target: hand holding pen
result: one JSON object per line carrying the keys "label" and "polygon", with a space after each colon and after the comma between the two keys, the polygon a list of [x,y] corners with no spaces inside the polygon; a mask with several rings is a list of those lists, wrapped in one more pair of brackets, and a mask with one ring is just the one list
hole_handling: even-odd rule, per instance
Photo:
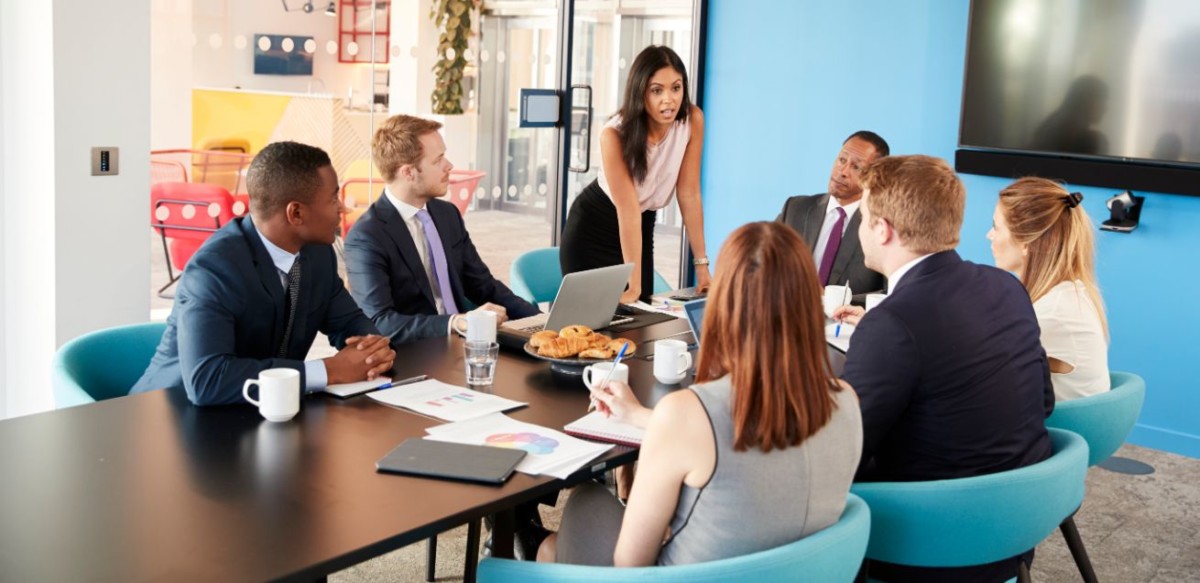
{"label": "hand holding pen", "polygon": [[[607,374],[602,382],[597,385],[595,389],[589,386],[589,389],[593,394],[604,389],[610,382],[614,373],[627,351],[629,343],[625,342],[616,356]],[[589,402],[588,410],[589,413],[596,408],[596,399],[593,395]]]}

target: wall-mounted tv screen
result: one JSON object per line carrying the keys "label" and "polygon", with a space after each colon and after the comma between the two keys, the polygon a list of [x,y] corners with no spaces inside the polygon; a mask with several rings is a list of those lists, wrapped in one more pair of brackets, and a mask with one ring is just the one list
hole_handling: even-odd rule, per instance
{"label": "wall-mounted tv screen", "polygon": [[1015,154],[1039,155],[1086,162],[1129,164],[1200,171],[1200,3],[1192,0],[972,0],[959,141],[962,148]]}
{"label": "wall-mounted tv screen", "polygon": [[254,75],[313,75],[313,54],[310,50],[314,45],[312,37],[301,36],[255,34]]}

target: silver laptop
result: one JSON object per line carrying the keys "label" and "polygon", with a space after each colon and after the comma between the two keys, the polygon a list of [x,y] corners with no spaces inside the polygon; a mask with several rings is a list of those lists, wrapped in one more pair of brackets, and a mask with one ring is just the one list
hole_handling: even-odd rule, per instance
{"label": "silver laptop", "polygon": [[536,332],[544,329],[557,330],[569,325],[583,325],[595,330],[630,321],[631,317],[614,319],[614,314],[633,268],[633,263],[618,265],[578,272],[565,275],[548,314],[540,314],[516,320],[511,320],[502,325],[498,331],[500,337],[526,339]]}

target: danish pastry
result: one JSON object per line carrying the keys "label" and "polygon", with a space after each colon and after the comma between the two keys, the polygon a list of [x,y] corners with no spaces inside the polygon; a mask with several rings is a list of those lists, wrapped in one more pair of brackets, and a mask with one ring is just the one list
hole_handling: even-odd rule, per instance
{"label": "danish pastry", "polygon": [[572,325],[562,328],[559,332],[560,336],[567,338],[589,338],[593,332],[593,330],[586,326],[580,325]]}
{"label": "danish pastry", "polygon": [[577,355],[581,358],[600,359],[607,360],[615,357],[615,352],[607,348],[589,348],[582,351]]}
{"label": "danish pastry", "polygon": [[558,332],[551,330],[543,330],[533,334],[529,341],[530,345],[535,348],[539,348],[549,341],[559,336]]}
{"label": "danish pastry", "polygon": [[614,355],[621,350],[622,346],[627,343],[628,347],[625,352],[626,357],[632,356],[637,350],[637,344],[633,341],[620,338],[609,340],[608,348],[614,352]]}
{"label": "danish pastry", "polygon": [[575,356],[588,347],[588,343],[586,339],[582,338],[572,338],[561,336],[547,340],[542,346],[538,348],[538,355],[554,358],[569,358]]}

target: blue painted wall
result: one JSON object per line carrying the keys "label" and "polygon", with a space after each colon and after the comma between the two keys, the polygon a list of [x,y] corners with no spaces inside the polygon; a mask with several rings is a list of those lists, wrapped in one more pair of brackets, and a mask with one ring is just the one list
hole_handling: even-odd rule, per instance
{"label": "blue painted wall", "polygon": [[[868,128],[887,138],[895,154],[923,153],[951,160],[956,147],[969,8],[968,0],[930,0],[835,2],[767,0],[710,0],[705,93],[706,134],[703,176],[707,244],[715,251],[733,229],[748,221],[774,219],[787,196],[824,192],[834,157],[847,134]],[[1110,367],[1141,374],[1147,380],[1147,400],[1131,442],[1200,458],[1200,292],[1200,197],[1138,192],[1147,196],[1141,227],[1131,235],[1098,232],[1098,271],[1109,313],[1112,336]],[[960,253],[969,260],[991,264],[990,247],[985,238],[998,193],[1008,180],[964,174],[968,197]],[[1103,202],[1118,189],[1083,187],[1084,205],[1097,224],[1108,216]]]}

